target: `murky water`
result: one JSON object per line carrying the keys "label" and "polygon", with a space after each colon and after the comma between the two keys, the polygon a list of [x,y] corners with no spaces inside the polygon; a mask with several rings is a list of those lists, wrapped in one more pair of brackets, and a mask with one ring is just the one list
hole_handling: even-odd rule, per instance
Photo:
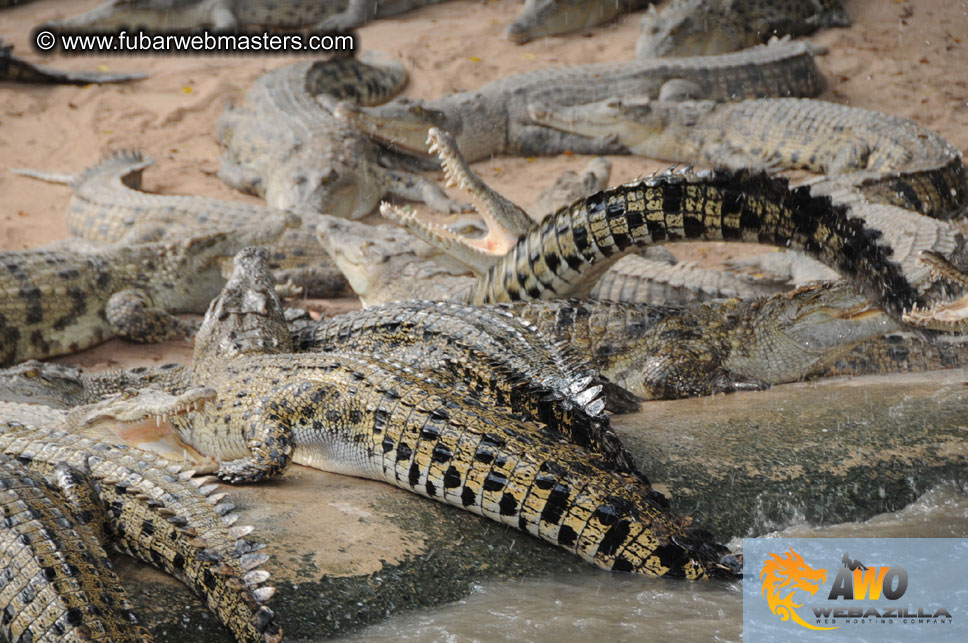
{"label": "murky water", "polygon": [[[467,599],[434,610],[401,615],[343,639],[350,641],[487,641],[504,640],[550,642],[577,640],[627,640],[740,641],[741,637],[742,599],[740,583],[688,583],[616,575],[589,569],[587,573],[556,576],[535,581],[481,583]],[[968,499],[963,490],[949,486],[933,490],[900,511],[876,516],[867,521],[819,528],[796,526],[771,535],[791,537],[968,537]]]}

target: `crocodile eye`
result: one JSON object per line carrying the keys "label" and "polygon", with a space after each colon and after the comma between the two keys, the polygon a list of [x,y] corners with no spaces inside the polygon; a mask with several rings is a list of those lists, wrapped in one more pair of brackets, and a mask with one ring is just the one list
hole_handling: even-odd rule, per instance
{"label": "crocodile eye", "polygon": [[38,376],[39,374],[39,370],[35,368],[31,368],[23,372],[25,378],[34,378]]}

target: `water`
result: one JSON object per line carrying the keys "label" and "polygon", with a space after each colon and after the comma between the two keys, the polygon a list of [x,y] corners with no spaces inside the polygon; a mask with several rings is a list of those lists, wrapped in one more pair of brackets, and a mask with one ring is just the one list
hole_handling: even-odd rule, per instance
{"label": "water", "polygon": [[[555,643],[573,640],[634,640],[741,641],[742,598],[741,583],[703,582],[693,583],[610,574],[590,568],[587,572],[519,582],[493,582],[478,584],[466,599],[432,610],[400,615],[343,639],[349,641],[421,641],[462,642],[511,640]],[[770,535],[789,537],[968,537],[968,497],[959,487],[947,486],[935,489],[898,512],[876,516],[867,521],[814,528],[803,524]]]}

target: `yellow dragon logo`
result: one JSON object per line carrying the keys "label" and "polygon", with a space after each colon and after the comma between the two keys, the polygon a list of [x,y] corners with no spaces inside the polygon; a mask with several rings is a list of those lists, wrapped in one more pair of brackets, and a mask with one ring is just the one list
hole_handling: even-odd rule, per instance
{"label": "yellow dragon logo", "polygon": [[[784,621],[792,620],[803,627],[814,630],[832,630],[838,627],[818,627],[805,622],[794,609],[803,606],[794,602],[793,596],[799,589],[814,595],[826,579],[826,570],[813,568],[806,564],[801,556],[791,548],[788,553],[782,556],[769,552],[770,560],[765,561],[760,577],[763,583],[761,592],[765,597],[772,612]],[[792,589],[787,594],[781,595],[785,589]]]}

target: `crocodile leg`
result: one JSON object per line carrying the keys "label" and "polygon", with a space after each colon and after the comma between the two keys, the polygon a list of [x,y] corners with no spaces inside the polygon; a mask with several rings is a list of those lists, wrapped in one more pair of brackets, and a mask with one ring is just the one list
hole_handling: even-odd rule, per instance
{"label": "crocodile leg", "polygon": [[105,307],[105,316],[118,336],[137,343],[155,343],[194,333],[198,327],[198,322],[180,319],[160,308],[154,307],[150,295],[139,289],[129,289],[115,293],[110,297]]}

